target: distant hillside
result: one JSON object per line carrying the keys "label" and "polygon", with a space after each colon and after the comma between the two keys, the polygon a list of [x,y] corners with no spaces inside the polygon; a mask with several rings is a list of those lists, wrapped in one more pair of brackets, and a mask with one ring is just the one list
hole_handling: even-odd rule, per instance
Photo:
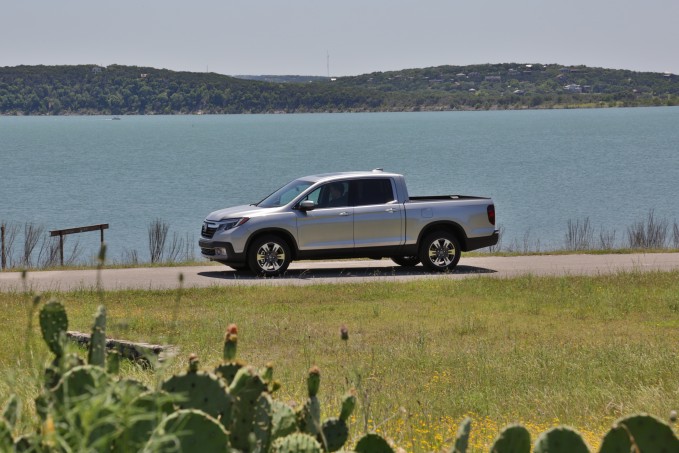
{"label": "distant hillside", "polygon": [[459,110],[679,105],[679,77],[670,74],[648,73],[585,67],[566,67],[558,65],[488,64],[471,66],[447,66],[376,73],[333,79],[309,76],[247,76],[259,80],[250,80],[211,73],[190,73],[143,67],[114,65],[103,67],[93,65],[0,67],[0,115],[114,114],[264,113]]}
{"label": "distant hillside", "polygon": [[319,82],[323,82],[328,81],[328,77],[318,76],[288,75],[236,75],[232,77],[241,79],[252,80],[275,83],[296,83]]}

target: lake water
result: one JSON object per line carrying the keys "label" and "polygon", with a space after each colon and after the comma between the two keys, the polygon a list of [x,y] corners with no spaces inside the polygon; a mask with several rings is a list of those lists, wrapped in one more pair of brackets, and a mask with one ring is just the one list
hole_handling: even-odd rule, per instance
{"label": "lake water", "polygon": [[[504,231],[503,246],[529,242],[532,248],[557,249],[563,246],[568,221],[588,218],[596,228],[615,229],[621,244],[628,226],[645,218],[650,209],[671,222],[679,219],[679,107],[653,108],[527,111],[202,116],[123,116],[119,122],[103,116],[67,117],[0,117],[0,221],[43,224],[47,230],[109,222],[106,235],[111,257],[120,260],[126,251],[137,250],[141,260],[149,259],[147,227],[157,217],[167,222],[173,232],[197,242],[202,221],[210,211],[235,204],[255,202],[289,180],[302,175],[333,171],[383,169],[405,174],[412,195],[457,194],[492,196],[496,204],[497,218]],[[86,260],[95,254],[99,233],[85,233],[68,238],[71,244],[78,237]]]}

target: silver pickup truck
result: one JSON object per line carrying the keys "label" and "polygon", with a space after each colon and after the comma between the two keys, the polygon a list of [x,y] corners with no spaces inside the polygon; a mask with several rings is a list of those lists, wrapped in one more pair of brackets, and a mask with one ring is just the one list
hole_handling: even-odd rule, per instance
{"label": "silver pickup truck", "polygon": [[456,195],[417,197],[409,196],[403,176],[378,169],[371,171],[334,173],[307,176],[291,181],[258,203],[217,210],[208,215],[203,224],[199,244],[203,257],[225,264],[237,270],[248,268],[256,274],[274,276],[285,272],[291,261],[306,259],[377,258],[388,257],[401,266],[414,266],[420,263],[429,271],[445,271],[453,269],[459,261],[462,252],[495,245],[498,240],[498,232],[495,228],[495,213],[493,201],[488,198]]}

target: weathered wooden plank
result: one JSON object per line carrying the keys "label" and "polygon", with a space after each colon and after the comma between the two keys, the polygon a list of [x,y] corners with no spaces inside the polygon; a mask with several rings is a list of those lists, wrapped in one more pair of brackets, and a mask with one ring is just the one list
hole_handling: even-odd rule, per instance
{"label": "weathered wooden plank", "polygon": [[[156,358],[158,362],[162,362],[177,353],[177,347],[169,345],[161,345],[107,338],[106,343],[107,350],[118,351],[122,357],[135,361],[149,363],[149,358]],[[67,338],[85,347],[89,346],[90,338],[90,334],[74,331],[68,331],[66,334]]]}
{"label": "weathered wooden plank", "polygon": [[55,237],[53,236],[58,236],[78,233],[85,232],[102,230],[102,238],[103,236],[103,230],[109,228],[109,224],[99,224],[95,225],[73,228],[57,230],[50,230],[50,236]]}

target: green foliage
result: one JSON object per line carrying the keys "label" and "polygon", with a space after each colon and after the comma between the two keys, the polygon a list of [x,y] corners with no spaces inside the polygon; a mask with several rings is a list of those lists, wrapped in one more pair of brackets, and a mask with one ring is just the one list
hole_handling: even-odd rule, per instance
{"label": "green foliage", "polygon": [[446,66],[373,73],[331,80],[323,77],[310,78],[253,77],[249,80],[210,73],[177,72],[146,67],[111,65],[105,68],[90,65],[68,66],[21,66],[0,68],[0,114],[54,115],[65,114],[147,114],[303,112],[461,110],[596,106],[679,105],[679,77],[669,74],[647,73],[580,66],[566,67],[559,65],[528,65],[513,63],[461,66]]}

